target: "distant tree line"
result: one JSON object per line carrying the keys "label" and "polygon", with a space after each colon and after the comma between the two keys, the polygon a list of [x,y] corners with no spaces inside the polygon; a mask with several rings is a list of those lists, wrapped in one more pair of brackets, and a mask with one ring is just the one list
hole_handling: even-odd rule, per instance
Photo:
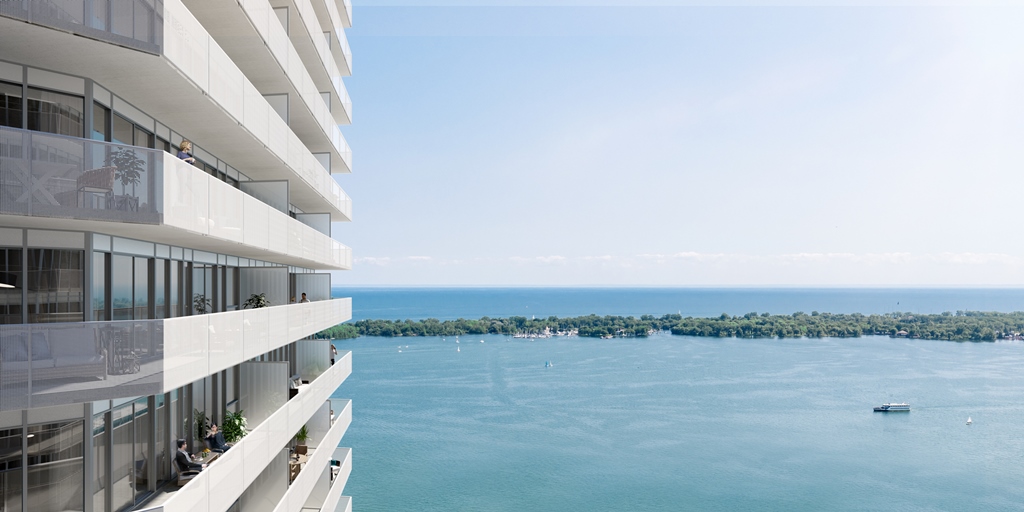
{"label": "distant tree line", "polygon": [[750,313],[740,316],[721,315],[713,318],[683,317],[677,314],[660,316],[644,315],[640,317],[596,316],[530,318],[522,317],[445,320],[364,320],[338,325],[322,331],[318,336],[341,339],[363,336],[395,337],[404,336],[449,336],[483,334],[509,335],[572,332],[582,337],[625,337],[646,336],[657,331],[668,331],[676,335],[711,337],[772,338],[813,337],[856,337],[864,335],[889,335],[934,340],[967,341],[992,341],[1002,338],[1022,339],[1020,333],[1024,333],[1024,312],[1005,313],[960,311],[937,314],[896,313],[876,315],[815,313],[800,312],[784,315]]}

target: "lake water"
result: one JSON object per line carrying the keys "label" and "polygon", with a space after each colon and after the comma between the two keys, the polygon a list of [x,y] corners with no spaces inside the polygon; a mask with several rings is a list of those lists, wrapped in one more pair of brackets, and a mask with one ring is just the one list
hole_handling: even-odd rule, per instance
{"label": "lake water", "polygon": [[[359,511],[472,511],[877,510],[1020,510],[1024,504],[1024,420],[1024,345],[1017,343],[954,343],[873,337],[837,340],[723,340],[660,335],[645,339],[603,340],[560,338],[532,342],[497,336],[447,338],[366,338],[338,342],[341,348],[353,351],[354,373],[336,395],[354,398],[354,420],[342,444],[353,447],[354,469],[346,491]],[[870,408],[887,401],[910,401],[911,413],[873,413]]]}
{"label": "lake water", "polygon": [[[608,511],[745,510],[1024,510],[1024,343],[959,343],[885,338],[756,340],[692,338],[661,334],[650,338],[605,340],[564,338],[530,341],[497,336],[461,336],[457,345],[454,338],[363,338],[338,342],[339,348],[353,351],[354,372],[335,395],[353,399],[354,421],[341,444],[353,447],[353,472],[345,491],[358,511]],[[1014,310],[1021,291],[998,290],[998,298],[953,294],[916,300],[946,309]],[[889,401],[908,401],[914,410],[909,413],[872,413],[871,407]],[[743,310],[785,312],[790,307],[740,298]],[[507,299],[479,302],[464,317],[500,316],[489,308]],[[445,301],[417,305],[403,306],[436,318]],[[542,314],[564,315],[594,305],[564,304]],[[791,299],[801,310],[831,310],[797,295]],[[944,301],[994,304],[987,308],[943,305]],[[618,314],[663,313],[659,311],[605,311]],[[884,293],[873,300],[893,301]]]}
{"label": "lake water", "polygon": [[681,313],[685,316],[708,317],[722,314],[741,315],[749,312],[790,314],[796,311],[842,313],[888,313],[896,311],[923,313],[964,310],[1009,312],[1024,310],[1024,289],[922,289],[828,288],[806,289],[793,288],[713,289],[685,288],[335,288],[332,295],[353,298],[353,319],[421,319],[431,317],[441,319],[522,316],[577,316],[586,314],[637,316],[648,314],[659,316],[672,313]]}

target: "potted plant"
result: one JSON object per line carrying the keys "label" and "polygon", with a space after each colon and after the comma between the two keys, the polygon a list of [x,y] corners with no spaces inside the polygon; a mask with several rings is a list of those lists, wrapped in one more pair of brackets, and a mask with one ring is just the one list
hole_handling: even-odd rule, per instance
{"label": "potted plant", "polygon": [[[138,207],[138,199],[135,193],[135,188],[141,181],[141,176],[146,170],[146,161],[140,158],[133,148],[122,147],[114,150],[105,160],[105,164],[116,168],[115,179],[122,184],[122,195],[118,198],[120,202],[119,209],[136,211]],[[133,193],[130,197],[126,192],[126,188],[130,183],[133,188]]]}
{"label": "potted plant", "polygon": [[309,432],[307,426],[303,425],[299,430],[295,436],[296,443],[295,452],[296,454],[301,455],[307,454],[308,449],[306,443],[309,438]]}
{"label": "potted plant", "polygon": [[259,294],[252,294],[248,299],[244,301],[242,305],[243,309],[254,309],[267,307],[271,305],[268,299],[266,297],[264,292]]}
{"label": "potted plant", "polygon": [[205,294],[195,294],[193,298],[193,308],[196,314],[206,314],[212,308],[212,304],[210,300],[206,298]]}
{"label": "potted plant", "polygon": [[194,425],[195,447],[203,446],[203,442],[207,432],[210,427],[210,423],[205,413],[195,408],[193,413],[194,419]]}
{"label": "potted plant", "polygon": [[225,411],[225,417],[223,421],[221,430],[227,443],[235,443],[247,434],[246,428],[247,422],[244,416],[244,411],[239,410],[236,414],[229,411]]}

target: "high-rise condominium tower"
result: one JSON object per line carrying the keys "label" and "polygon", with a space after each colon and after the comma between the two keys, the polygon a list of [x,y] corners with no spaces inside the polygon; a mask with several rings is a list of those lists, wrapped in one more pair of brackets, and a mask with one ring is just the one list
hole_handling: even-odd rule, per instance
{"label": "high-rise condominium tower", "polygon": [[[161,510],[179,512],[349,510],[350,500],[341,496],[352,463],[349,449],[337,448],[351,419],[351,402],[331,397],[351,371],[351,355],[312,335],[351,318],[351,299],[331,299],[330,271],[351,268],[351,250],[331,238],[332,223],[351,220],[351,202],[331,175],[350,172],[352,154],[338,127],[351,121],[351,102],[341,78],[350,74],[351,56],[344,30],[352,24],[350,0],[0,0],[0,512]],[[240,435],[224,453],[195,454]]]}

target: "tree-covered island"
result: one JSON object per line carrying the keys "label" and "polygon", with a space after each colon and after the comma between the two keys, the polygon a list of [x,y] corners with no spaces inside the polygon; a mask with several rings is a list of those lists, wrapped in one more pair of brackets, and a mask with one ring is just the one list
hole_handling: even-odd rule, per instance
{"label": "tree-covered island", "polygon": [[640,317],[596,316],[531,318],[521,317],[444,320],[361,320],[332,327],[318,334],[322,337],[344,339],[366,336],[392,337],[407,336],[449,336],[483,334],[494,334],[524,337],[541,337],[563,335],[598,338],[649,336],[660,331],[668,331],[675,335],[711,337],[771,338],[820,337],[857,337],[865,335],[884,335],[932,340],[967,341],[994,341],[998,339],[1024,339],[1024,312],[1007,313],[962,311],[933,314],[896,313],[876,315],[797,312],[789,315],[778,315],[751,313],[741,316],[722,315],[712,318],[695,318],[672,314],[659,317],[644,315]]}

